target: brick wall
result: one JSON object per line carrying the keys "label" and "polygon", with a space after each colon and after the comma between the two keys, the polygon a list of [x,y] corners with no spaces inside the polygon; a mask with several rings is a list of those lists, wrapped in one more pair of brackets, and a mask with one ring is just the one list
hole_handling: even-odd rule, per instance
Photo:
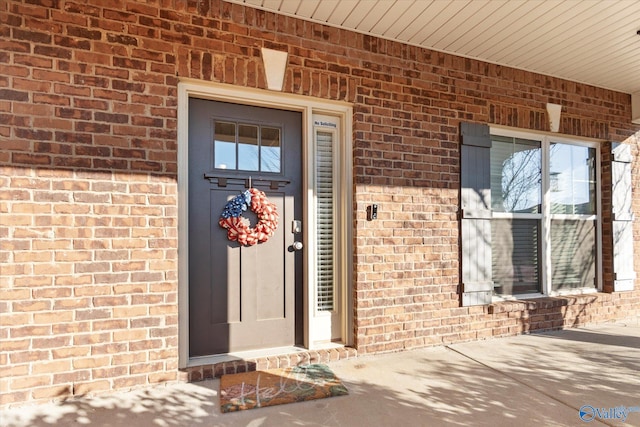
{"label": "brick wall", "polygon": [[137,46],[142,40],[130,35],[145,30],[135,22],[143,19],[146,11],[159,9],[141,5],[128,12],[65,2],[8,2],[0,3],[0,157],[1,317],[0,389],[3,403],[83,394],[172,380],[177,378],[177,205],[176,168],[176,80],[169,49],[158,63],[150,51]]}
{"label": "brick wall", "polygon": [[[639,156],[638,126],[630,126],[630,99],[628,95],[404,45],[221,2],[162,0],[151,2],[41,0],[0,2],[0,295],[0,388],[2,404],[99,392],[177,379],[177,244],[176,87],[180,76],[264,89],[260,46],[290,52],[283,92],[347,101],[354,105],[354,340],[359,353],[382,352],[603,321],[640,314],[640,292],[554,299],[468,308],[459,308],[459,121],[473,121],[545,131],[547,101],[564,105],[561,133],[631,143],[636,160]],[[640,215],[640,160],[634,163],[634,210]],[[372,203],[380,204],[379,221],[366,222],[365,207]],[[605,284],[611,284],[611,260],[605,255]],[[640,224],[635,225],[636,254],[640,254]],[[603,155],[603,179],[606,184],[607,158]],[[636,271],[640,272],[640,256],[636,256]]]}

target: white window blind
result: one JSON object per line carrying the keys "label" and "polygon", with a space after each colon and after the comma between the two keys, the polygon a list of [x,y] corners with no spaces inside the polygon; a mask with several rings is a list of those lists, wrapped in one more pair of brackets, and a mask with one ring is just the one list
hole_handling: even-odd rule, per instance
{"label": "white window blind", "polygon": [[490,153],[491,171],[491,195],[493,215],[492,224],[492,269],[495,293],[499,295],[516,295],[542,293],[540,271],[540,222],[542,218],[541,205],[542,201],[542,154],[541,141],[521,138],[492,135],[492,144]]}
{"label": "white window blind", "polygon": [[535,293],[541,292],[541,284],[539,272],[539,219],[494,219],[492,223],[492,269],[496,292],[501,295],[511,295]]}
{"label": "white window blind", "polygon": [[551,242],[552,290],[567,290],[583,288],[596,288],[596,222],[580,220],[551,220]]}
{"label": "white window blind", "polygon": [[316,193],[317,213],[316,221],[317,233],[316,237],[317,241],[317,311],[333,311],[335,307],[334,276],[334,235],[333,188],[334,184],[333,179],[334,174],[333,163],[333,145],[334,133],[319,131],[316,134]]}

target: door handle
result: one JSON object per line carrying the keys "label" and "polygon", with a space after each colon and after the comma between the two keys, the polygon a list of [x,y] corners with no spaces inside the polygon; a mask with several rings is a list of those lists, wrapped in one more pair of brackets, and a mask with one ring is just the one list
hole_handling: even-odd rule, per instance
{"label": "door handle", "polygon": [[293,250],[298,251],[302,249],[303,249],[303,243],[299,241],[295,241],[292,245]]}

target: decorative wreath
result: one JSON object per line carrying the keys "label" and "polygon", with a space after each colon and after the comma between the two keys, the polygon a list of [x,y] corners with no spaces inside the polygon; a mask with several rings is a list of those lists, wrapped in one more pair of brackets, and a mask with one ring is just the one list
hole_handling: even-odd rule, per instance
{"label": "decorative wreath", "polygon": [[[254,188],[250,188],[237,196],[226,204],[219,220],[219,225],[227,230],[227,236],[230,241],[237,241],[240,245],[250,246],[267,241],[269,237],[273,236],[278,225],[278,213],[275,204],[269,202],[264,192]],[[257,215],[258,221],[255,227],[251,228],[248,220],[242,217],[242,213],[249,208]]]}

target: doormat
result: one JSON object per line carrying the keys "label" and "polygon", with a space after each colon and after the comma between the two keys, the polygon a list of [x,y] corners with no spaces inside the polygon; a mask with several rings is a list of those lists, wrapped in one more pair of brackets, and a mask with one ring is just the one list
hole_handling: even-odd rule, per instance
{"label": "doormat", "polygon": [[348,395],[348,390],[326,365],[320,364],[312,364],[285,368],[257,371],[235,374],[223,375],[220,380],[220,398],[221,412],[225,413],[263,407],[305,401],[343,395]]}

